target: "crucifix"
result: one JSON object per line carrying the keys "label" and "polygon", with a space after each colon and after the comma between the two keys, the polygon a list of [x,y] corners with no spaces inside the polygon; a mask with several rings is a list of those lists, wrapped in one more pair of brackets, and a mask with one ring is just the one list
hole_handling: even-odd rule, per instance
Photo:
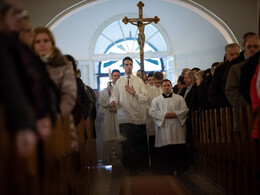
{"label": "crucifix", "polygon": [[140,49],[140,62],[141,70],[143,73],[144,69],[144,52],[145,36],[144,31],[145,25],[147,25],[153,22],[156,24],[158,23],[160,19],[156,16],[153,18],[143,18],[143,10],[144,4],[142,1],[138,1],[140,2],[136,5],[139,7],[139,18],[132,18],[130,19],[126,17],[124,17],[122,21],[126,24],[129,22],[132,24],[137,26],[139,31],[138,38],[138,42]]}

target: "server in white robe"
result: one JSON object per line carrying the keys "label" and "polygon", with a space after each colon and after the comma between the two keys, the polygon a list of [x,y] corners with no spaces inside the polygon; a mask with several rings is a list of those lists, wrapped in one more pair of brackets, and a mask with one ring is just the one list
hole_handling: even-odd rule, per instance
{"label": "server in white robe", "polygon": [[150,71],[147,76],[147,83],[151,86],[155,85],[154,84],[154,71]]}
{"label": "server in white robe", "polygon": [[120,78],[120,71],[116,69],[112,71],[112,82],[108,82],[108,87],[102,90],[98,101],[99,105],[99,113],[102,119],[101,124],[102,134],[103,146],[103,150],[102,163],[105,164],[110,164],[115,165],[115,164],[120,162],[120,160],[121,146],[119,142],[121,138],[119,130],[119,126],[117,116],[116,107],[113,109],[110,108],[110,98],[113,91],[113,87],[118,79]]}
{"label": "server in white robe", "polygon": [[129,169],[132,174],[137,173],[137,169],[144,169],[148,167],[148,149],[147,145],[146,122],[146,104],[148,98],[144,83],[141,79],[137,77],[132,74],[133,64],[133,60],[129,57],[123,58],[123,67],[125,70],[125,75],[118,80],[113,88],[114,90],[110,99],[111,104],[109,105],[112,107],[117,105],[117,109],[118,119],[120,130],[120,134],[127,138],[126,142],[122,142],[122,162],[125,168]]}
{"label": "server in white robe", "polygon": [[154,83],[153,87],[152,85],[148,91],[148,96],[147,111],[147,115],[146,126],[148,139],[149,151],[150,158],[151,162],[151,166],[154,167],[155,159],[155,152],[154,148],[155,140],[155,124],[152,117],[149,112],[150,106],[151,108],[151,103],[154,98],[160,95],[162,95],[163,92],[161,87],[161,83],[163,79],[163,73],[159,72],[155,72],[153,76]]}
{"label": "server in white robe", "polygon": [[156,129],[155,144],[157,157],[155,158],[159,161],[156,164],[158,165],[157,169],[171,173],[174,171],[180,171],[184,168],[186,157],[185,151],[186,135],[186,128],[185,124],[187,117],[188,109],[184,99],[180,96],[172,93],[172,86],[171,81],[164,79],[161,85],[163,92],[163,94],[153,99],[151,104],[150,113],[152,116],[156,125]]}

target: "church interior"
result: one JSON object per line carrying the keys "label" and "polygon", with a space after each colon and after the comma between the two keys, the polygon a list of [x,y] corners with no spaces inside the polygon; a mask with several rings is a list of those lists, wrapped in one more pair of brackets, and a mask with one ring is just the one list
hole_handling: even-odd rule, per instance
{"label": "church interior", "polygon": [[[115,69],[120,71],[121,78],[124,77],[125,68],[121,61],[128,55],[133,59],[133,75],[137,75],[138,70],[143,69],[147,76],[150,71],[163,73],[163,77],[171,82],[172,86],[176,86],[184,68],[192,69],[196,67],[202,70],[210,69],[213,63],[225,61],[225,46],[232,43],[237,43],[243,51],[244,37],[246,32],[253,32],[260,36],[260,0],[213,0],[209,1],[199,0],[143,0],[142,18],[150,18],[143,27],[144,37],[143,60],[140,56],[140,27],[130,22],[123,22],[124,17],[137,21],[140,16],[139,0],[6,0],[2,1],[18,2],[30,20],[32,30],[38,27],[45,27],[50,30],[55,38],[56,46],[62,54],[70,54],[77,62],[77,68],[84,86],[90,88],[88,96],[92,108],[87,117],[83,118],[72,128],[70,116],[56,115],[52,132],[47,138],[39,139],[37,146],[30,155],[22,158],[17,154],[13,140],[16,134],[8,130],[8,117],[5,113],[5,105],[0,98],[0,173],[0,194],[43,195],[51,194],[70,195],[111,195],[118,194],[122,195],[185,194],[260,194],[260,171],[258,163],[260,162],[260,138],[251,138],[251,129],[256,127],[260,133],[260,107],[242,106],[238,109],[230,106],[207,110],[191,110],[188,115],[192,132],[192,144],[186,144],[188,151],[192,153],[189,157],[190,166],[184,172],[159,173],[153,171],[150,156],[148,168],[133,174],[125,169],[120,161],[121,150],[120,145],[112,145],[110,163],[105,163],[104,152],[106,148],[102,139],[102,117],[99,111],[99,98],[101,94],[112,82],[111,71]],[[74,127],[77,137],[77,148],[76,152],[70,147],[73,143],[73,137],[71,131]],[[120,142],[124,144],[124,137],[120,137]],[[155,22],[154,17],[158,17],[159,21]],[[241,130],[234,131],[235,127]]]}

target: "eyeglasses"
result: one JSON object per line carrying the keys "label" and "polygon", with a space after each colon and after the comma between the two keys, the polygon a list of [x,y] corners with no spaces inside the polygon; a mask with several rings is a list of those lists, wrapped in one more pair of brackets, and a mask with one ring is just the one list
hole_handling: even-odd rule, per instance
{"label": "eyeglasses", "polygon": [[246,48],[248,49],[255,48],[253,49],[258,49],[259,47],[259,45],[247,45]]}

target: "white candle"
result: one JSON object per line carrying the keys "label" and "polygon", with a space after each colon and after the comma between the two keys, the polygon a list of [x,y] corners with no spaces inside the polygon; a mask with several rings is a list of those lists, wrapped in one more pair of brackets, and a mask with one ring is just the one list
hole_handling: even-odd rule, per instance
{"label": "white candle", "polygon": [[112,77],[111,76],[111,68],[110,67],[108,68],[109,72],[109,79],[110,81]]}

